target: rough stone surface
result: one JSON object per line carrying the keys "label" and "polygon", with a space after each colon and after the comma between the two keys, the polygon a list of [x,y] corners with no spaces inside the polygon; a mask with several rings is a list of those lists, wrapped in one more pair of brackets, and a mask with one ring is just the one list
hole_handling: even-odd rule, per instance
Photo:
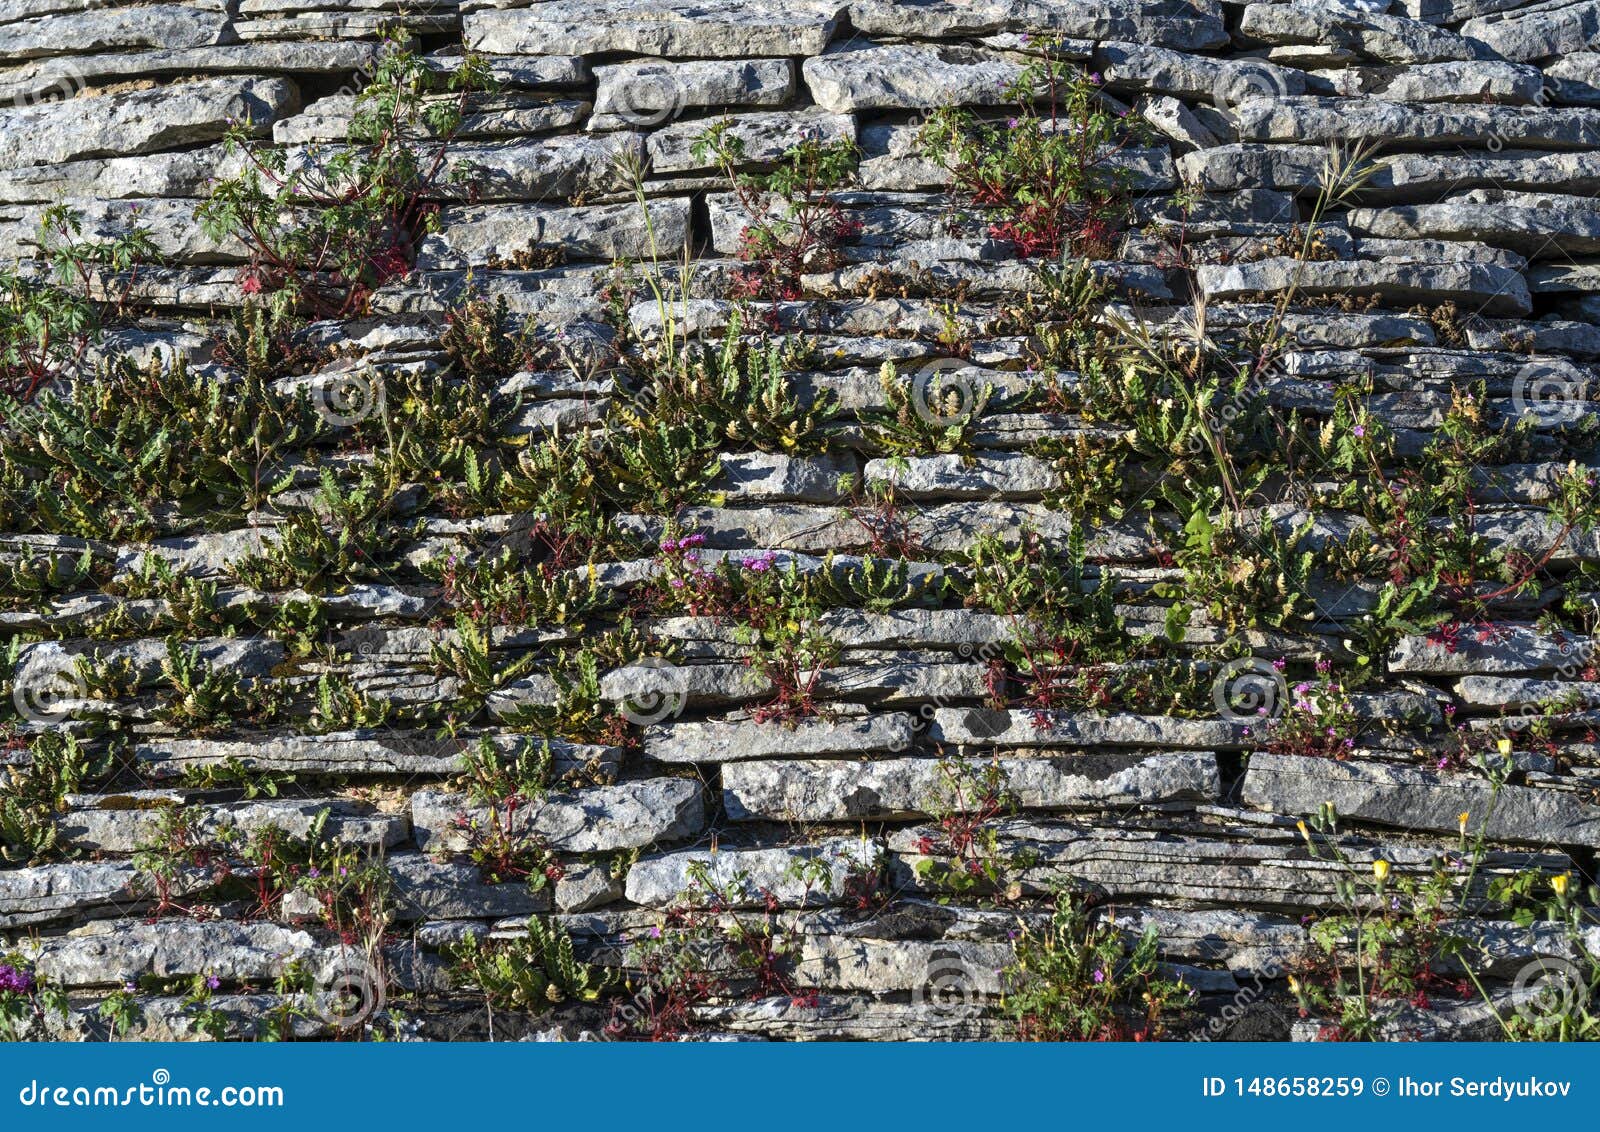
{"label": "rough stone surface", "polygon": [[[1388,1039],[1499,1038],[1490,1008],[1516,1010],[1527,964],[1600,954],[1600,928],[1538,918],[1561,883],[1586,894],[1600,835],[1600,675],[1593,612],[1600,540],[1585,514],[1600,394],[1600,0],[598,0],[147,0],[11,0],[0,13],[0,310],[50,283],[98,305],[40,416],[9,401],[0,448],[0,613],[9,717],[0,755],[0,952],[71,995],[24,1034],[46,1040],[351,1039],[569,1041],[602,1033],[648,983],[647,952],[692,924],[709,991],[664,1038],[706,1040],[988,1040],[1009,1038],[1018,941],[1078,897],[1129,944],[1153,931],[1159,971],[1196,992],[1171,1039],[1276,1041],[1328,1037],[1329,1019],[1302,1018],[1285,975],[1327,965],[1326,917],[1397,908],[1350,875],[1447,882],[1441,920],[1415,937],[1466,941],[1430,957],[1429,1005],[1378,1004]],[[352,130],[390,29],[442,80],[476,52],[495,87],[465,94],[453,137],[440,118],[400,132],[426,182],[393,220],[350,231],[360,285],[317,274],[277,330],[251,311],[289,298],[251,232],[205,230],[196,208],[260,156],[313,186],[351,174]],[[1107,144],[1073,152],[1074,112],[1037,128],[1066,132],[1076,196],[1057,213],[1033,185],[997,181],[1008,138],[1037,136],[1011,92],[1045,41],[1109,119]],[[571,937],[576,958],[607,973],[597,999],[488,1010],[453,949],[514,947],[533,918]],[[946,166],[926,125],[946,108],[995,125],[976,168]],[[353,1028],[329,1020],[329,988],[377,973],[385,1005]],[[149,241],[139,262],[51,270],[67,238],[82,259],[133,233]],[[742,148],[729,170],[694,149],[717,124]],[[131,981],[138,1015],[118,1036],[101,1007]],[[26,400],[14,359],[0,324],[0,392]],[[1519,875],[1532,923],[1498,900]],[[1220,383],[1195,427],[1195,374]],[[1338,832],[1298,829],[1331,803]],[[203,1020],[186,990],[214,979]],[[749,946],[773,933],[759,979]],[[239,125],[260,151],[222,144]]]}

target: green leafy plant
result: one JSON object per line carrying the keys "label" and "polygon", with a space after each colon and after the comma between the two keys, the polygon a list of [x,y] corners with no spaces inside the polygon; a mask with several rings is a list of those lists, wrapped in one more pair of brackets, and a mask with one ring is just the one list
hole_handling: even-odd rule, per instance
{"label": "green leafy plant", "polygon": [[695,140],[690,153],[696,162],[717,168],[729,179],[736,201],[747,221],[740,237],[739,256],[749,265],[738,278],[734,296],[779,300],[798,299],[801,294],[800,279],[805,273],[833,271],[843,263],[842,248],[859,235],[862,225],[843,208],[834,194],[853,178],[859,154],[852,140],[827,141],[811,133],[785,151],[768,173],[739,172],[747,162],[743,141],[734,131],[734,122],[726,119],[713,124]]}
{"label": "green leafy plant", "polygon": [[1017,1039],[1028,1041],[1096,1041],[1159,1040],[1196,1000],[1195,992],[1181,980],[1162,975],[1158,961],[1159,939],[1153,926],[1133,941],[1113,923],[1090,910],[1078,896],[1060,894],[1048,923],[1035,925],[1024,920],[1013,944],[1014,959],[1002,974],[1007,986],[1004,1007],[1014,1026]]}
{"label": "green leafy plant", "polygon": [[6,398],[25,403],[42,389],[79,377],[90,351],[107,325],[123,315],[133,290],[139,264],[154,257],[155,249],[148,230],[137,225],[109,239],[82,239],[82,217],[64,205],[55,205],[43,210],[36,241],[40,263],[0,271],[0,391]]}
{"label": "green leafy plant", "polygon": [[1115,163],[1120,152],[1137,134],[1100,96],[1098,75],[1082,76],[1059,55],[1060,44],[1037,39],[1030,47],[1036,53],[1005,93],[1017,102],[1016,114],[1000,123],[981,122],[965,111],[943,107],[930,116],[921,133],[925,154],[949,168],[958,186],[988,219],[990,235],[1013,242],[1022,256],[1056,257],[1066,251],[1108,259],[1117,225],[1130,215],[1128,178]]}
{"label": "green leafy plant", "polygon": [[453,979],[478,988],[491,1008],[539,1014],[566,1001],[593,1001],[607,990],[611,980],[575,958],[571,937],[559,926],[530,916],[525,934],[512,940],[483,942],[471,934],[451,949]]}
{"label": "green leafy plant", "polygon": [[375,288],[409,271],[422,238],[436,225],[438,194],[447,183],[466,179],[466,170],[448,156],[471,94],[488,87],[487,68],[471,55],[455,70],[442,77],[397,38],[385,44],[368,83],[357,96],[345,143],[329,151],[317,146],[302,155],[252,141],[254,123],[240,122],[224,139],[229,153],[243,157],[241,172],[218,181],[196,213],[210,239],[239,239],[249,249],[250,261],[240,277],[245,294],[264,294],[278,311],[302,311],[317,317],[347,317],[365,311]]}

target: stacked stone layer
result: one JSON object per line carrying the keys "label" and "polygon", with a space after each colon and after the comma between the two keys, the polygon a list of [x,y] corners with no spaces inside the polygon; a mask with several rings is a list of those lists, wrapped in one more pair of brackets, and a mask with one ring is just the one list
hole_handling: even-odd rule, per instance
{"label": "stacked stone layer", "polygon": [[[1489,420],[1517,418],[1530,365],[1587,416],[1600,344],[1600,0],[1344,0],[1329,4],[1164,0],[545,3],[233,0],[107,6],[74,0],[15,0],[0,15],[0,256],[27,258],[43,210],[66,201],[95,236],[146,226],[163,260],[136,283],[146,316],[99,350],[187,360],[205,373],[226,310],[242,304],[243,246],[205,235],[192,212],[233,160],[219,143],[233,119],[289,149],[340,141],[385,27],[403,26],[442,68],[463,51],[482,52],[501,88],[475,101],[456,151],[477,187],[448,200],[411,273],[379,290],[371,317],[318,328],[340,357],[308,381],[371,368],[440,369],[443,314],[470,287],[504,300],[542,336],[605,350],[609,263],[688,245],[701,262],[685,325],[715,338],[734,315],[725,290],[745,221],[725,183],[695,157],[692,141],[725,115],[757,169],[810,133],[860,147],[859,181],[840,200],[862,227],[841,270],[805,276],[804,294],[763,311],[815,345],[797,388],[837,394],[847,419],[881,402],[880,363],[911,372],[964,344],[959,364],[1002,391],[1030,387],[1029,339],[1001,316],[1037,278],[1009,244],[950,212],[951,175],[917,148],[919,122],[938,106],[1000,110],[1036,36],[1052,35],[1152,132],[1124,154],[1141,222],[1096,269],[1128,311],[1158,327],[1203,296],[1214,333],[1245,332],[1291,287],[1285,370],[1268,391],[1273,404],[1330,416],[1335,382],[1372,378],[1365,411],[1419,451],[1461,388],[1484,382]],[[844,651],[819,681],[827,712],[791,726],[750,717],[771,694],[724,623],[663,615],[648,625],[679,650],[671,673],[683,712],[647,724],[633,749],[556,743],[556,769],[584,768],[515,817],[564,862],[565,877],[543,889],[486,882],[464,856],[460,751],[479,736],[512,747],[511,709],[555,694],[541,668],[494,693],[457,737],[433,727],[183,734],[149,713],[165,644],[138,631],[138,602],[106,594],[155,559],[216,583],[223,606],[260,613],[305,597],[244,587],[232,567],[271,540],[290,499],[231,528],[121,545],[39,534],[0,535],[7,562],[55,549],[99,563],[98,585],[0,613],[21,644],[13,686],[76,655],[129,658],[143,686],[108,709],[134,729],[133,765],[71,800],[58,822],[63,860],[0,869],[0,934],[74,997],[59,1037],[98,1034],[97,1000],[125,982],[207,975],[240,1034],[269,1011],[285,963],[331,964],[346,946],[307,915],[149,918],[153,896],[132,859],[163,806],[195,805],[217,826],[303,830],[325,809],[331,835],[384,856],[396,916],[383,950],[404,1032],[420,1038],[483,1036],[482,999],[452,981],[443,949],[467,935],[515,936],[532,913],[558,921],[597,965],[626,964],[625,944],[693,885],[697,864],[770,893],[795,948],[796,997],[735,997],[696,1010],[705,1033],[780,1038],[994,1038],[1009,936],[1061,886],[1092,892],[1132,931],[1156,925],[1165,961],[1201,992],[1200,1028],[1243,992],[1263,1008],[1248,1036],[1289,1037],[1294,1016],[1282,977],[1312,947],[1303,918],[1335,907],[1335,868],[1309,855],[1294,822],[1333,801],[1350,858],[1417,872],[1456,843],[1459,814],[1493,812],[1486,872],[1589,873],[1600,838],[1591,639],[1541,626],[1536,597],[1447,642],[1420,633],[1398,641],[1358,700],[1357,744],[1342,760],[1270,751],[1247,719],[1142,714],[1138,705],[1044,716],[991,704],[985,658],[1011,631],[1005,616],[966,608],[832,609],[823,620]],[[672,529],[704,532],[706,557],[769,551],[807,571],[833,568],[868,548],[839,479],[896,483],[920,552],[912,569],[937,574],[980,533],[1034,531],[1063,551],[1073,520],[1051,503],[1059,473],[1029,449],[1042,436],[1097,435],[1090,423],[1029,410],[986,419],[974,459],[921,455],[893,465],[864,441],[814,458],[729,449],[713,505],[619,520],[650,541]],[[327,594],[333,670],[370,695],[409,706],[450,703],[461,691],[430,659],[455,631],[436,584],[412,569]],[[1023,861],[1010,902],[938,890],[918,866],[938,839],[941,755],[997,766],[1013,807],[995,823],[1000,845]],[[1234,631],[1197,620],[1180,646],[1204,678],[1229,654],[1346,663],[1373,592],[1340,585],[1296,631]],[[1522,463],[1488,469],[1478,529],[1493,545],[1536,551],[1550,540],[1549,483],[1569,457],[1553,439]],[[1090,531],[1091,568],[1115,572],[1128,624],[1161,634],[1167,513]],[[1516,771],[1495,800],[1482,774],[1436,765],[1449,728],[1556,701],[1554,755],[1516,743]],[[604,367],[512,378],[527,398],[520,426],[534,433],[600,422],[618,377]],[[1360,199],[1328,215],[1320,239],[1334,254],[1300,262],[1282,248],[1316,202],[1329,143],[1381,142]],[[422,516],[410,567],[527,533],[528,515]],[[271,631],[191,640],[213,664],[305,692],[307,678]],[[1488,918],[1497,975],[1569,946],[1553,934]],[[188,785],[196,768],[236,766],[297,776],[277,799]],[[498,665],[571,643],[584,631],[545,625],[496,629]],[[136,1037],[199,1036],[177,996],[144,992]],[[603,695],[618,705],[658,692],[662,668],[636,662],[603,674]],[[1419,1015],[1407,1033],[1491,1035],[1492,1017],[1469,1006]],[[1551,561],[1586,596],[1600,541],[1573,531]],[[635,592],[655,567],[649,557],[602,565],[602,587]],[[888,905],[854,908],[848,882],[865,869],[886,877]],[[928,973],[955,964],[966,979],[962,1003],[929,1001]],[[1158,232],[1179,222],[1178,191],[1195,271],[1173,267]],[[642,162],[651,230],[618,160]],[[627,315],[643,338],[660,332],[658,308],[643,302]],[[1349,532],[1353,515],[1319,511],[1314,533]],[[1286,532],[1310,516],[1303,499],[1270,516]],[[205,902],[209,877],[184,875],[185,903]],[[534,250],[557,251],[555,266],[507,267]],[[299,1037],[331,1037],[327,1022],[303,1017]]]}

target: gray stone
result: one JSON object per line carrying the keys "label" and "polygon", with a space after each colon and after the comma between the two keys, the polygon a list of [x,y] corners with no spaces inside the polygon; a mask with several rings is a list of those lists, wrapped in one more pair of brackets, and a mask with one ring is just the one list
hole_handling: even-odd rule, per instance
{"label": "gray stone", "polygon": [[0,71],[0,100],[19,104],[59,97],[69,98],[86,88],[84,84],[146,79],[157,76],[176,77],[226,73],[338,75],[370,70],[380,46],[372,42],[314,43],[278,43],[266,42],[163,50],[68,55],[41,59]]}
{"label": "gray stone", "polygon": [[491,53],[592,55],[615,52],[668,57],[737,58],[747,56],[806,56],[819,54],[831,39],[844,5],[830,0],[798,0],[780,5],[769,0],[602,0],[598,3],[574,4],[566,0],[544,0],[512,11],[471,11],[463,17],[463,35],[467,48]]}
{"label": "gray stone", "polygon": [[0,870],[0,928],[10,929],[71,919],[87,913],[107,910],[133,912],[144,908],[145,900],[137,871],[130,862],[99,862],[94,863],[52,864],[25,868]]}
{"label": "gray stone", "polygon": [[[567,208],[528,204],[486,207],[462,206],[445,209],[441,230],[425,239],[419,252],[418,266],[426,270],[481,267],[496,263],[512,263],[519,254],[541,253],[577,259],[644,258],[653,250],[643,211],[633,203]],[[679,198],[651,202],[650,218],[654,225],[656,252],[669,255],[683,246],[688,224],[688,202]]]}
{"label": "gray stone", "polygon": [[471,842],[467,830],[457,826],[460,817],[470,826],[486,827],[492,821],[509,835],[533,835],[553,849],[568,852],[607,852],[642,848],[658,842],[672,842],[698,834],[706,823],[699,782],[688,779],[659,778],[547,795],[512,807],[498,807],[492,819],[488,807],[473,803],[464,795],[417,791],[412,797],[413,822],[418,847],[426,851],[463,852]]}
{"label": "gray stone", "polygon": [[855,462],[832,456],[802,457],[755,452],[732,454],[722,458],[722,473],[717,485],[730,498],[741,502],[776,501],[829,502],[840,499],[839,485],[841,477],[855,472]]}
{"label": "gray stone", "polygon": [[1461,27],[1461,34],[1486,45],[1502,57],[1515,61],[1534,61],[1593,48],[1600,33],[1600,3],[1595,0],[1547,0],[1547,2],[1482,16],[1467,21]]}
{"label": "gray stone", "polygon": [[973,3],[956,0],[853,0],[849,9],[851,23],[858,32],[873,35],[937,38],[1015,33],[1048,33],[1065,39],[1145,41],[1183,50],[1200,50],[1222,46],[1228,39],[1217,9],[1181,0],[1102,0],[1064,5],[1041,0],[983,0]]}
{"label": "gray stone", "polygon": [[876,868],[879,846],[864,839],[838,838],[807,846],[683,851],[641,859],[630,868],[626,882],[626,897],[633,903],[653,907],[668,906],[696,891],[695,873],[701,869],[712,884],[725,889],[733,907],[761,907],[768,892],[783,906],[792,907],[828,904],[840,900],[850,879]]}
{"label": "gray stone", "polygon": [[588,129],[647,128],[675,120],[687,109],[703,107],[749,107],[786,105],[796,88],[793,63],[786,59],[758,59],[754,60],[701,60],[681,62],[642,60],[595,68],[597,91]]}
{"label": "gray stone", "polygon": [[[1430,264],[1378,261],[1304,261],[1286,256],[1244,263],[1198,266],[1195,278],[1208,298],[1227,299],[1262,293],[1272,294],[1290,291],[1310,297],[1342,294],[1379,296],[1386,302],[1402,305],[1422,301],[1458,301],[1489,313],[1517,315],[1531,311],[1531,299],[1521,272],[1487,263],[1452,263]],[[1367,225],[1356,219],[1359,229],[1392,236],[1395,225]]]}
{"label": "gray stone", "polygon": [[39,974],[63,987],[117,986],[146,977],[177,980],[204,974],[230,983],[269,982],[278,978],[292,961],[316,967],[321,951],[310,933],[268,923],[206,922],[175,918],[151,922],[125,921],[89,925],[68,935],[42,940],[31,949]]}
{"label": "gray stone", "polygon": [[1347,224],[1357,233],[1399,239],[1473,239],[1513,249],[1531,259],[1558,258],[1573,255],[1593,255],[1600,251],[1600,214],[1588,198],[1498,192],[1493,190],[1478,190],[1438,204],[1398,206],[1380,209],[1354,209],[1347,215]]}
{"label": "gray stone", "polygon": [[546,890],[532,890],[525,884],[510,882],[490,885],[481,881],[477,865],[439,863],[419,854],[391,856],[386,862],[392,881],[393,912],[397,919],[403,921],[468,918],[496,919],[547,911],[550,906],[550,893]]}
{"label": "gray stone", "polygon": [[[730,124],[726,135],[743,144],[744,164],[763,165],[774,163],[808,136],[815,136],[824,143],[842,141],[853,142],[855,135],[854,119],[847,114],[834,114],[815,111],[737,114],[723,119]],[[710,154],[704,162],[695,158],[693,151],[695,144],[708,127],[702,121],[684,121],[660,128],[649,136],[647,143],[651,172],[658,174],[710,168]]]}
{"label": "gray stone", "polygon": [[1248,142],[1314,144],[1376,142],[1395,142],[1422,149],[1452,146],[1517,147],[1532,149],[1600,149],[1600,110],[1392,103],[1371,99],[1303,98],[1259,98],[1239,104],[1232,112],[1238,140]]}
{"label": "gray stone", "polygon": [[85,54],[129,48],[177,49],[212,46],[229,40],[229,22],[226,13],[183,4],[158,3],[130,8],[93,8],[80,12],[64,13],[6,24],[4,41],[0,41],[0,62],[56,55]]}
{"label": "gray stone", "polygon": [[1466,813],[1469,836],[1485,835],[1494,842],[1595,846],[1600,843],[1600,808],[1584,803],[1574,794],[1554,789],[1507,785],[1498,789],[1471,772],[1434,771],[1410,766],[1255,752],[1250,756],[1243,788],[1244,803],[1288,816],[1312,813],[1325,802],[1331,802],[1344,818],[1400,828],[1458,832],[1462,813]]}
{"label": "gray stone", "polygon": [[[870,761],[769,761],[729,764],[722,769],[725,807],[733,820],[808,821],[888,820],[937,814],[956,805],[961,783],[939,759],[881,759]],[[995,760],[1006,799],[1023,810],[1087,809],[1214,799],[1220,789],[1216,760],[1209,752],[1163,754],[1111,753],[1068,757]],[[980,776],[991,763],[974,764],[969,771]]]}
{"label": "gray stone", "polygon": [[217,78],[100,98],[85,97],[0,110],[0,170],[90,158],[116,157],[195,145],[221,139],[232,121],[249,122],[256,133],[266,134],[273,122],[295,108],[297,91],[288,80]]}
{"label": "gray stone", "polygon": [[923,109],[961,105],[996,106],[1010,101],[1006,93],[1022,73],[1019,64],[1003,57],[964,47],[925,45],[850,47],[805,60],[801,72],[817,104],[838,114],[864,110]]}
{"label": "gray stone", "polygon": [[929,739],[959,745],[1043,748],[1116,746],[1135,747],[1168,747],[1198,749],[1225,749],[1241,747],[1249,725],[1223,720],[1198,720],[1128,714],[1097,715],[951,708],[938,708],[929,723]]}
{"label": "gray stone", "polygon": [[1527,626],[1510,624],[1468,626],[1449,637],[1408,636],[1401,639],[1389,655],[1388,668],[1394,674],[1452,675],[1536,672],[1583,665],[1594,652],[1594,642],[1585,637],[1566,635],[1552,638]]}
{"label": "gray stone", "polygon": [[1060,479],[1050,462],[1024,453],[987,453],[969,460],[957,455],[914,457],[903,461],[873,460],[867,463],[864,474],[868,482],[891,484],[907,498],[955,498],[959,499],[1036,498],[1060,487]]}
{"label": "gray stone", "polygon": [[1347,48],[1386,62],[1412,64],[1476,58],[1472,45],[1455,33],[1402,17],[1369,14],[1356,16],[1342,14],[1325,5],[1304,0],[1293,0],[1289,3],[1254,3],[1246,5],[1239,24],[1242,35],[1274,44],[1306,43]]}
{"label": "gray stone", "polygon": [[674,723],[654,724],[645,730],[645,756],[668,763],[723,763],[737,760],[905,750],[913,743],[913,719],[907,714],[891,713],[860,718],[804,718],[789,724],[778,722],[759,724],[753,721]]}
{"label": "gray stone", "polygon": [[1448,62],[1376,69],[1356,68],[1317,73],[1312,76],[1321,86],[1319,93],[1331,92],[1348,97],[1375,97],[1398,102],[1448,102],[1534,104],[1539,101],[1545,80],[1538,69],[1530,66],[1478,60],[1471,62]]}

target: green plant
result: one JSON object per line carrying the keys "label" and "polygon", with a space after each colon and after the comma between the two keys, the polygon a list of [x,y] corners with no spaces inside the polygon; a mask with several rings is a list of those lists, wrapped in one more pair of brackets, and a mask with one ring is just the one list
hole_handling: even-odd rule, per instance
{"label": "green plant", "polygon": [[131,986],[112,991],[102,999],[97,1008],[97,1015],[106,1022],[113,1038],[125,1036],[141,1021],[143,1014],[137,995]]}
{"label": "green plant", "polygon": [[560,926],[531,916],[524,935],[508,941],[481,942],[476,935],[470,935],[451,948],[452,979],[477,987],[491,1009],[542,1013],[565,1001],[594,1001],[610,986],[611,976],[597,974],[593,968],[575,958],[571,937]]}
{"label": "green plant", "polygon": [[492,630],[464,613],[458,613],[454,622],[454,633],[432,646],[431,661],[439,671],[452,674],[458,680],[458,697],[469,715],[478,711],[490,693],[523,677],[535,667],[536,657],[529,655],[508,663],[493,657]]}
{"label": "green plant", "polygon": [[1002,847],[996,824],[1002,815],[1014,811],[1015,801],[1008,789],[1005,772],[996,761],[979,767],[962,758],[947,757],[939,760],[939,780],[934,793],[921,804],[933,820],[936,834],[919,837],[916,848],[920,856],[913,868],[920,881],[941,893],[974,894],[996,894],[1012,902],[1022,896],[1021,886],[1011,877],[1014,871],[1027,865],[1026,854],[1009,854]]}
{"label": "green plant", "polygon": [[521,739],[509,753],[503,752],[489,736],[482,736],[477,742],[466,747],[462,754],[462,780],[469,797],[475,801],[489,806],[502,805],[514,799],[520,802],[536,801],[544,796],[551,779],[553,756],[549,743]]}
{"label": "green plant", "polygon": [[1099,94],[1099,75],[1081,76],[1059,55],[1060,43],[1038,40],[1029,48],[1036,53],[1005,93],[1017,101],[1017,113],[1000,124],[978,121],[969,112],[943,107],[930,116],[921,134],[925,153],[951,170],[957,185],[989,220],[990,235],[1013,242],[1021,256],[1057,257],[1066,251],[1108,259],[1116,226],[1130,215],[1128,177],[1115,165],[1119,151],[1138,135],[1131,125],[1117,116]]}
{"label": "green plant", "polygon": [[12,428],[0,443],[0,486],[12,511],[6,516],[10,529],[124,540],[217,524],[230,525],[292,482],[279,463],[324,432],[304,393],[280,394],[259,376],[244,375],[233,386],[178,359],[165,366],[156,360],[141,369],[123,360],[107,364],[92,380],[81,376],[25,405],[0,400]]}
{"label": "green plant", "polygon": [[56,814],[66,808],[66,796],[80,790],[87,779],[105,768],[96,760],[92,760],[85,746],[74,736],[58,729],[40,733],[29,742],[27,763],[7,766],[0,782],[0,858],[9,864],[30,864],[59,854]]}
{"label": "green plant", "polygon": [[836,270],[844,261],[840,250],[860,233],[861,224],[843,209],[833,194],[853,178],[859,154],[852,140],[825,141],[811,133],[785,151],[768,173],[740,173],[746,161],[743,140],[734,133],[734,122],[726,119],[713,124],[695,140],[690,153],[696,162],[717,168],[727,177],[747,223],[740,236],[739,257],[750,265],[738,278],[734,296],[784,300],[799,299],[803,274]]}
{"label": "green plant", "polygon": [[36,973],[31,964],[18,952],[8,952],[0,956],[0,1041],[19,1041],[29,1037],[35,1024],[44,1022],[48,1014],[56,1014],[64,1020],[68,1017],[69,1005],[65,992]]}
{"label": "green plant", "polygon": [[453,306],[446,314],[441,344],[452,360],[458,374],[503,378],[524,370],[535,368],[543,353],[528,328],[516,323],[504,295],[492,300],[474,295]]}
{"label": "green plant", "polygon": [[734,444],[777,453],[823,452],[829,444],[829,427],[840,411],[836,396],[824,389],[802,400],[786,372],[802,363],[812,350],[808,343],[796,338],[748,340],[742,333],[742,316],[735,309],[720,345],[706,343],[687,345],[680,350],[651,349],[632,363],[643,379],[632,403],[621,408],[620,419],[630,427],[642,427],[647,420],[703,427],[710,445]]}
{"label": "green plant", "polygon": [[234,573],[246,584],[269,591],[383,577],[395,566],[396,553],[409,528],[395,521],[396,500],[391,485],[368,473],[347,489],[331,468],[323,467],[313,510],[297,510],[286,518],[263,553],[246,556],[234,565]]}
{"label": "green plant", "polygon": [[598,584],[594,568],[561,568],[548,561],[532,566],[508,547],[502,547],[499,554],[466,561],[453,554],[441,562],[426,564],[422,572],[441,581],[443,601],[476,622],[500,625],[571,625],[580,628],[589,617],[609,606],[611,598]]}
{"label": "green plant", "polygon": [[218,667],[205,660],[197,650],[185,646],[176,638],[169,638],[166,644],[166,656],[162,663],[162,677],[173,689],[163,700],[157,712],[162,721],[197,734],[207,734],[230,727],[239,716],[258,723],[269,720],[281,710],[281,702],[272,681],[242,677],[235,669]]}
{"label": "green plant", "polygon": [[82,240],[82,218],[65,205],[54,205],[43,211],[36,239],[39,255],[47,264],[0,271],[0,393],[9,400],[26,402],[42,389],[79,376],[91,346],[97,341],[105,325],[125,312],[140,262],[155,256],[149,230],[136,225],[111,240]]}
{"label": "green plant", "polygon": [[1119,927],[1089,909],[1078,896],[1059,894],[1047,925],[1023,922],[1013,943],[1014,959],[1002,974],[1007,987],[1004,1004],[1018,1039],[1028,1041],[1090,1041],[1159,1040],[1195,1000],[1195,992],[1181,980],[1162,975],[1158,960],[1159,940],[1153,925],[1131,943]]}
{"label": "green plant", "polygon": [[237,238],[248,247],[251,261],[240,277],[245,294],[265,294],[276,311],[303,311],[316,317],[347,317],[365,311],[373,291],[388,280],[409,271],[421,239],[436,225],[436,198],[444,185],[467,178],[467,171],[448,157],[471,93],[488,87],[486,65],[469,55],[456,70],[442,77],[397,37],[385,44],[367,85],[358,93],[345,144],[329,152],[317,147],[292,158],[289,150],[252,141],[253,122],[239,122],[224,139],[228,152],[243,157],[241,172],[217,181],[196,214],[211,239]]}
{"label": "green plant", "polygon": [[977,429],[995,394],[991,383],[977,384],[967,377],[933,366],[924,366],[910,380],[902,378],[893,362],[884,362],[878,377],[885,400],[884,407],[859,410],[857,415],[868,438],[880,449],[892,455],[918,456],[940,454],[958,454],[968,458],[972,457]]}

